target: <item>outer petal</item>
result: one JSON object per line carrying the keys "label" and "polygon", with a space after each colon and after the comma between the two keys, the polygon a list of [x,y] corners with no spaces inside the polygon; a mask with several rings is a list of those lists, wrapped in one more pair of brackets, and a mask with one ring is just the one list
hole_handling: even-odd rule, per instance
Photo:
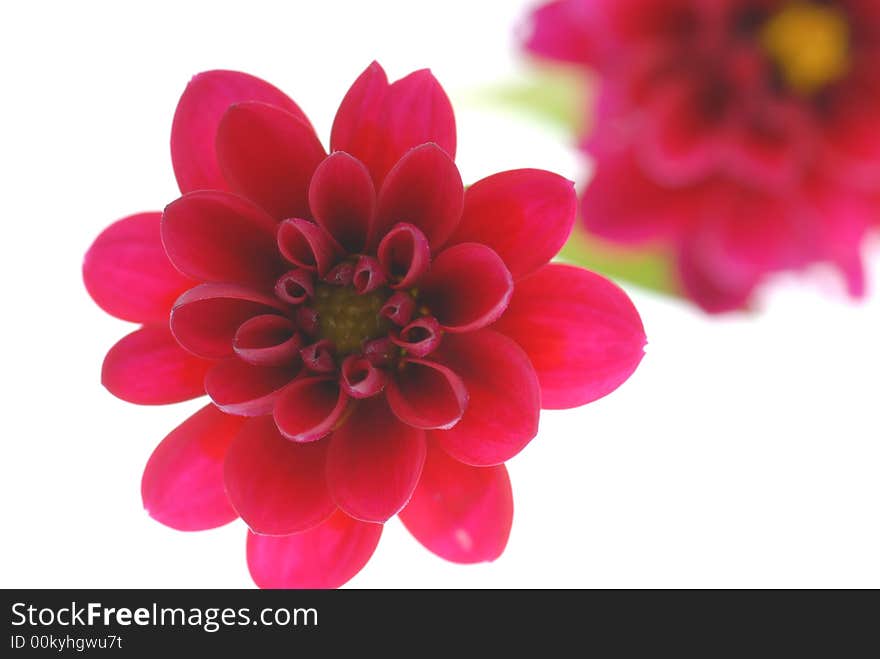
{"label": "outer petal", "polygon": [[322,524],[308,531],[284,537],[271,537],[249,534],[247,544],[247,558],[251,576],[260,588],[338,588],[347,582],[364,567],[377,547],[382,530],[382,525],[357,521],[338,511]]}
{"label": "outer petal", "polygon": [[394,225],[404,222],[414,225],[422,231],[434,250],[444,244],[460,221],[463,205],[464,188],[457,167],[448,154],[435,144],[424,144],[406,153],[387,175],[380,191],[376,221],[371,242],[375,246]]}
{"label": "outer petal", "polygon": [[171,306],[176,298],[194,283],[176,270],[167,257],[161,241],[160,228],[161,213],[153,212],[133,215],[114,222],[98,236],[86,254],[83,265],[83,277],[86,288],[96,303],[108,313],[125,320],[148,323],[167,323]]}
{"label": "outer petal", "polygon": [[432,355],[433,359],[451,368],[462,378],[469,395],[468,407],[460,421],[449,430],[432,432],[431,437],[447,452],[459,461],[472,465],[481,466],[500,464],[516,455],[537,434],[541,400],[538,379],[534,369],[525,352],[512,339],[489,329],[460,335],[447,335],[438,350]]}
{"label": "outer petal", "polygon": [[227,499],[223,476],[223,462],[228,448],[245,420],[219,412],[213,405],[208,405],[190,417],[163,439],[151,455],[144,472],[141,487],[144,507],[153,518],[169,527],[184,531],[206,530],[223,525],[237,518],[237,514]]}
{"label": "outer petal", "polygon": [[369,172],[363,164],[355,158],[344,152],[335,152],[322,162],[314,173],[309,190],[309,202],[317,224],[324,228],[332,237],[350,253],[361,253],[365,248],[376,205],[376,192]]}
{"label": "outer petal", "polygon": [[432,552],[445,559],[458,563],[474,563],[494,560],[500,556],[506,546],[512,524],[513,510],[512,492],[506,468],[502,465],[491,467],[471,467],[458,462],[433,445],[429,450],[421,479],[409,504],[400,514],[400,519],[417,540]]}
{"label": "outer petal", "polygon": [[327,460],[327,477],[331,493],[338,506],[349,515],[363,521],[384,522],[398,512],[409,500],[420,476],[426,453],[425,432],[400,422],[389,409],[383,397],[378,396],[359,402],[351,416],[331,437]]}
{"label": "outer petal", "polygon": [[171,330],[179,344],[194,354],[211,359],[221,359],[234,356],[233,339],[239,327],[250,318],[269,313],[283,314],[285,309],[274,296],[266,295],[249,288],[232,284],[208,283],[193,288],[180,297],[172,310],[170,324]]}
{"label": "outer petal", "polygon": [[343,100],[335,119],[331,136],[331,150],[346,151],[360,160],[368,167],[378,188],[390,168],[411,148],[429,142],[434,142],[454,158],[456,143],[454,114],[447,96],[430,71],[422,70],[413,73],[389,86],[384,71],[375,61],[356,81]]}
{"label": "outer petal", "polygon": [[357,79],[347,93],[342,102],[335,117],[331,133],[331,151],[344,151],[354,156],[366,164],[373,174],[375,180],[382,180],[377,178],[372,165],[383,157],[381,153],[383,136],[380,128],[385,100],[389,86],[385,72],[375,60]]}
{"label": "outer petal", "polygon": [[552,409],[574,407],[596,400],[616,389],[631,375],[641,360],[646,339],[640,317],[627,295],[617,286],[603,277],[582,269],[559,264],[549,264],[518,283],[509,308],[494,327],[515,340],[525,350],[536,370],[541,387],[542,407]]}
{"label": "outer petal", "polygon": [[282,92],[270,84],[250,75],[234,71],[214,70],[199,74],[190,81],[179,102],[173,120],[171,139],[171,152],[174,171],[182,193],[200,189],[226,190],[226,183],[218,166],[215,149],[215,137],[221,119],[226,110],[233,104],[248,101],[256,101],[271,104],[289,112],[307,124],[308,120],[297,105]]}
{"label": "outer petal", "polygon": [[146,326],[128,335],[115,344],[106,355],[102,369],[102,384],[114,395],[129,402],[146,405],[156,405],[180,402],[204,395],[204,376],[212,363],[192,355],[181,348],[166,326]]}
{"label": "outer petal", "polygon": [[300,369],[298,362],[291,366],[260,366],[249,364],[237,358],[232,358],[219,363],[212,367],[205,377],[205,390],[218,408],[230,414],[245,416],[258,416],[271,414],[276,399],[280,394],[282,389],[296,377]]}
{"label": "outer petal", "polygon": [[465,194],[462,220],[451,238],[450,243],[472,242],[485,244],[495,250],[504,261],[515,279],[527,275],[548,262],[556,255],[571,233],[577,210],[577,198],[573,183],[553,173],[534,169],[522,169],[499,173],[481,180],[469,187]]}
{"label": "outer petal", "polygon": [[300,532],[318,525],[329,517],[335,508],[326,485],[325,470],[327,442],[315,442],[308,444],[298,444],[281,437],[270,415],[248,419],[230,446],[226,457],[224,470],[226,487],[230,502],[253,531],[265,535],[284,535]]}
{"label": "outer petal", "polygon": [[162,223],[162,239],[169,258],[180,271],[200,281],[230,282],[261,287],[271,286],[285,269],[277,252],[276,241],[277,224],[271,216],[247,200],[232,194],[218,191],[201,191],[188,194],[171,203],[165,210]]}
{"label": "outer petal", "polygon": [[405,423],[418,428],[428,429],[452,427],[460,420],[468,404],[468,393],[462,380],[455,372],[443,365],[420,359],[407,359],[395,376],[390,378],[386,386],[386,396],[392,410],[397,417]]}
{"label": "outer petal", "polygon": [[227,110],[219,125],[216,140],[217,157],[221,170],[231,189],[253,201],[279,220],[291,217],[307,217],[309,213],[308,196],[309,183],[316,167],[327,155],[310,125],[289,112],[265,103],[249,102],[234,105]]}
{"label": "outer petal", "polygon": [[491,248],[475,243],[463,243],[444,250],[433,263],[430,271],[420,285],[420,298],[445,329],[452,332],[466,332],[482,328],[494,322],[506,309],[513,292],[513,278],[501,258]]}

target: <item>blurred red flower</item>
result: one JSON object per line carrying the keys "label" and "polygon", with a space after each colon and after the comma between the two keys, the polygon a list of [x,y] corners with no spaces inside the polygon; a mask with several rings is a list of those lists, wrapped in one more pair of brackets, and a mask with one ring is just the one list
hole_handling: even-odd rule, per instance
{"label": "blurred red flower", "polygon": [[559,0],[536,9],[525,47],[539,56],[584,66],[598,73],[600,86],[592,134],[583,144],[597,166],[583,197],[582,212],[588,231],[629,246],[654,241],[672,248],[684,291],[708,312],[741,308],[768,274],[823,262],[833,264],[841,270],[854,297],[864,294],[860,249],[863,237],[880,210],[880,68],[880,4],[870,0]]}
{"label": "blurred red flower", "polygon": [[454,161],[456,138],[452,108],[442,88],[428,71],[418,71],[392,84],[375,62],[355,81],[335,117],[328,156],[299,106],[269,84],[240,72],[214,71],[195,76],[180,99],[172,127],[172,160],[182,196],[163,211],[123,218],[100,235],[86,256],[83,277],[94,300],[112,315],[145,324],[109,350],[103,369],[103,383],[119,398],[141,404],[171,403],[207,393],[213,401],[164,438],[146,466],[142,487],[145,508],[160,522],[180,530],[210,529],[241,517],[250,528],[247,553],[252,577],[262,587],[337,587],[357,573],[374,552],[384,522],[396,514],[419,541],[439,556],[461,563],[494,560],[504,550],[512,521],[512,495],[505,463],[536,435],[540,408],[581,406],[612,391],[630,376],[642,357],[645,338],[640,318],[626,295],[609,281],[581,269],[548,263],[570,233],[577,204],[571,182],[539,169],[508,171],[480,180],[465,191]]}

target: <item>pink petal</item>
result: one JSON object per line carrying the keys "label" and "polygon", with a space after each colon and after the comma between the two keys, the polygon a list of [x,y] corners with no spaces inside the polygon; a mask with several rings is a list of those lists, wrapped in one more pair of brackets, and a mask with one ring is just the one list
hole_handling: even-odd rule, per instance
{"label": "pink petal", "polygon": [[283,314],[285,309],[274,296],[267,295],[246,287],[232,284],[208,283],[193,288],[180,297],[172,310],[170,324],[171,330],[180,345],[194,354],[211,359],[221,359],[233,356],[233,339],[239,327],[250,318],[269,313]]}
{"label": "pink petal", "polygon": [[364,343],[363,348],[364,357],[377,367],[389,366],[397,356],[399,352],[393,344],[391,340],[386,336],[381,338],[368,341]]}
{"label": "pink petal", "polygon": [[334,355],[334,348],[331,341],[324,339],[308,345],[300,350],[300,356],[305,367],[315,373],[325,374],[334,372],[336,368],[336,361]]}
{"label": "pink petal", "polygon": [[646,340],[641,320],[631,301],[621,289],[603,277],[582,269],[559,264],[549,264],[518,283],[509,307],[494,328],[515,340],[525,351],[535,368],[541,387],[542,406],[547,409],[575,407],[598,399],[616,389],[632,374],[642,358]]}
{"label": "pink petal", "polygon": [[378,188],[387,173],[407,151],[422,144],[434,142],[454,159],[456,143],[454,114],[447,96],[430,71],[422,70],[413,73],[389,86],[384,71],[375,61],[356,81],[343,100],[334,122],[331,137],[331,149],[345,151],[357,158],[367,166]]}
{"label": "pink petal", "polygon": [[316,222],[350,253],[358,253],[364,250],[375,210],[376,194],[370,174],[362,162],[342,151],[332,154],[319,165],[313,176],[309,190],[309,202]]}
{"label": "pink petal", "polygon": [[497,320],[507,307],[514,289],[512,276],[502,260],[491,248],[475,243],[463,243],[449,248],[438,255],[420,287],[420,300],[439,321],[444,328],[451,332],[463,332],[472,331],[486,326]]}
{"label": "pink petal", "polygon": [[684,83],[664,86],[660,92],[654,94],[647,112],[644,134],[638,144],[640,160],[651,179],[664,186],[679,187],[699,182],[719,170],[725,155],[725,139],[729,126],[728,101],[718,101],[719,107],[707,107],[707,98],[711,98],[712,91],[709,87],[713,82],[698,83]]}
{"label": "pink petal", "polygon": [[353,283],[355,270],[355,265],[348,261],[343,261],[332,268],[323,278],[324,281],[335,286],[349,286]]}
{"label": "pink petal", "polygon": [[592,179],[582,195],[581,206],[581,217],[588,231],[606,239],[626,244],[638,244],[653,240],[670,239],[687,226],[688,221],[701,215],[704,203],[705,189],[700,186],[691,186],[685,189],[677,189],[662,186],[647,177],[631,153],[601,158]]}
{"label": "pink petal", "polygon": [[393,516],[408,502],[419,479],[425,459],[426,445],[424,432],[399,421],[391,412],[382,396],[358,402],[349,420],[332,435],[327,457],[327,478],[331,493],[338,506],[351,517],[370,522],[384,522]]}
{"label": "pink petal", "polygon": [[465,194],[463,217],[451,239],[450,243],[472,242],[485,244],[495,250],[504,261],[515,279],[528,274],[545,264],[558,253],[571,232],[577,210],[577,199],[573,183],[553,173],[531,168],[498,173],[469,186]]}
{"label": "pink petal", "polygon": [[162,239],[169,258],[180,271],[200,281],[229,282],[257,286],[271,286],[284,269],[277,253],[276,242],[277,223],[272,217],[247,200],[229,193],[216,191],[201,191],[187,194],[166,207],[162,222]]}
{"label": "pink petal", "polygon": [[532,13],[528,32],[525,36],[525,48],[535,54],[550,59],[579,64],[596,64],[602,51],[604,28],[601,16],[606,7],[600,2],[585,2],[581,0],[556,0],[541,5]]}
{"label": "pink petal", "polygon": [[313,222],[307,220],[294,218],[285,220],[278,228],[277,237],[278,248],[285,259],[301,268],[318,272],[323,277],[341,255],[341,251],[329,234]]}
{"label": "pink petal", "polygon": [[386,397],[393,412],[401,421],[417,428],[429,429],[438,428],[450,428],[458,422],[468,405],[468,393],[461,378],[449,368],[440,364],[418,359],[406,359],[395,375],[390,378],[386,386]]}
{"label": "pink petal", "polygon": [[374,169],[384,157],[380,150],[383,146],[385,129],[381,125],[385,99],[389,86],[385,72],[375,60],[356,80],[343,99],[335,117],[331,133],[331,151],[345,151],[367,165],[376,181],[380,181],[385,172],[378,172]]}
{"label": "pink petal", "polygon": [[351,397],[357,399],[369,398],[378,394],[383,390],[387,380],[387,373],[372,363],[368,358],[357,355],[349,355],[342,363],[340,373],[340,387]]}
{"label": "pink petal", "polygon": [[352,282],[355,289],[358,294],[365,294],[373,291],[383,286],[386,282],[386,277],[379,263],[375,258],[368,256],[361,256],[356,263],[353,273]]}
{"label": "pink petal", "polygon": [[431,316],[422,316],[401,329],[396,335],[392,334],[390,338],[396,345],[405,350],[406,354],[418,357],[424,357],[435,351],[442,341],[443,333],[437,320]]}
{"label": "pink petal", "polygon": [[315,287],[314,274],[308,270],[301,268],[295,268],[282,275],[277,281],[274,288],[275,293],[279,298],[292,305],[299,305],[314,297]]}
{"label": "pink petal", "polygon": [[439,445],[454,458],[467,464],[478,466],[501,464],[519,453],[537,434],[541,402],[541,394],[537,375],[527,355],[514,341],[495,331],[487,329],[460,335],[448,335],[431,358],[453,369],[462,379],[469,394],[468,407],[460,421],[451,429],[430,433]]}
{"label": "pink petal", "polygon": [[392,228],[379,243],[377,255],[392,288],[404,289],[414,287],[430,267],[431,250],[427,239],[420,229],[409,223],[399,223]]}
{"label": "pink petal", "polygon": [[271,414],[276,400],[284,387],[290,383],[298,374],[300,370],[299,364],[280,366],[257,366],[244,362],[237,358],[232,358],[221,362],[212,367],[205,377],[205,390],[217,407],[227,413],[243,416],[259,416]]}
{"label": "pink petal", "polygon": [[266,535],[284,535],[301,532],[316,526],[328,518],[336,510],[327,488],[325,473],[327,442],[316,442],[305,444],[290,442],[280,435],[270,416],[249,418],[229,447],[224,464],[225,485],[230,502],[252,531]]}
{"label": "pink petal", "polygon": [[247,102],[231,106],[224,115],[219,125],[216,140],[217,159],[221,170],[231,189],[256,203],[278,220],[290,217],[305,217],[309,215],[308,195],[309,183],[317,166],[327,155],[309,123],[275,106],[257,102]]}
{"label": "pink petal", "polygon": [[274,418],[279,430],[285,437],[294,442],[308,443],[320,439],[330,433],[343,418],[349,399],[339,386],[335,378],[325,377],[310,377],[293,382],[283,392],[276,402],[274,410]]}
{"label": "pink petal", "polygon": [[282,316],[268,314],[254,317],[244,322],[238,329],[233,338],[233,348],[236,355],[245,362],[260,366],[278,366],[296,362],[302,343],[302,336],[298,334],[292,321]]}
{"label": "pink petal", "polygon": [[414,312],[416,303],[413,297],[409,293],[402,291],[396,291],[384,304],[379,313],[382,316],[387,318],[397,325],[402,326],[407,325],[411,319]]}
{"label": "pink petal", "polygon": [[387,132],[386,142],[387,164],[389,170],[410,149],[426,143],[434,143],[446,152],[454,160],[456,152],[456,129],[453,108],[443,88],[428,68],[413,72],[389,86],[385,102],[383,126]]}
{"label": "pink petal", "polygon": [[167,323],[171,306],[180,294],[193,285],[192,281],[175,269],[168,259],[161,241],[160,226],[161,213],[138,213],[117,221],[105,229],[96,239],[85,255],[83,266],[83,279],[89,294],[104,311],[124,320],[148,323]]}
{"label": "pink petal", "polygon": [[[855,184],[874,191],[880,182],[880,133],[877,129],[877,114],[880,109],[880,92],[876,70],[876,58],[873,53],[861,63],[856,62],[858,68],[850,74],[846,85],[842,85],[831,98],[823,126],[824,140],[834,170],[847,185]],[[861,13],[871,3],[863,3]]]}
{"label": "pink petal", "polygon": [[377,547],[382,530],[382,525],[357,521],[338,511],[322,524],[308,531],[284,537],[270,537],[249,533],[247,544],[247,559],[251,575],[255,583],[261,588],[294,589],[338,588],[347,582],[365,566]]}
{"label": "pink petal", "polygon": [[416,539],[430,551],[447,560],[458,563],[474,563],[496,560],[504,552],[512,525],[513,511],[512,491],[506,468],[502,465],[487,467],[471,467],[458,462],[436,447],[430,446],[420,481],[409,504],[400,512],[400,519]]}
{"label": "pink petal", "polygon": [[270,84],[250,75],[232,71],[214,70],[199,74],[190,81],[179,102],[173,120],[171,140],[171,153],[174,170],[181,192],[185,193],[201,189],[227,190],[225,179],[221,174],[217,161],[215,147],[215,137],[221,118],[232,104],[249,101],[257,101],[276,106],[291,113],[307,124],[308,120],[297,105],[282,92]]}
{"label": "pink petal", "polygon": [[734,280],[722,276],[712,267],[704,267],[695,240],[684,240],[680,246],[676,263],[679,277],[684,294],[708,313],[723,313],[744,309],[760,279],[760,273],[755,269],[749,278],[740,275]]}
{"label": "pink petal", "polygon": [[102,384],[114,395],[133,404],[156,405],[180,402],[204,395],[204,376],[212,364],[183,350],[165,326],[146,326],[124,337],[111,348],[104,359],[101,376]]}
{"label": "pink petal", "polygon": [[216,528],[236,519],[238,515],[232,507],[226,495],[223,474],[223,463],[228,447],[243,424],[243,419],[222,413],[212,405],[208,405],[190,417],[163,439],[153,452],[145,468],[141,485],[143,504],[150,516],[166,526],[183,531],[195,531]]}
{"label": "pink petal", "polygon": [[387,175],[379,193],[376,221],[373,231],[372,242],[375,246],[392,227],[401,222],[412,224],[423,232],[432,248],[436,249],[446,242],[460,221],[463,206],[464,190],[460,174],[451,157],[435,144],[424,144],[407,152]]}

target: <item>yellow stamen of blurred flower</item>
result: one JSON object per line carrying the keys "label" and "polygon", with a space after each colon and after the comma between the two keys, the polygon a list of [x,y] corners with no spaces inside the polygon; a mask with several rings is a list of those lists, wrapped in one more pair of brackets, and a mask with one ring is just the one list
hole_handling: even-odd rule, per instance
{"label": "yellow stamen of blurred flower", "polygon": [[761,44],[776,64],[786,83],[797,93],[810,95],[847,74],[850,64],[850,31],[845,14],[839,9],[830,5],[801,1],[795,1],[787,5],[767,21],[761,29],[760,38]]}

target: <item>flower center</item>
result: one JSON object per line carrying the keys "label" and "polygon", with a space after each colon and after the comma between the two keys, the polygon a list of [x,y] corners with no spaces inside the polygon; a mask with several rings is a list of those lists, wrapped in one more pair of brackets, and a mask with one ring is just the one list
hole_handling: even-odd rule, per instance
{"label": "flower center", "polygon": [[319,338],[333,341],[338,355],[343,356],[359,351],[365,341],[385,336],[392,327],[391,323],[384,317],[379,315],[379,311],[390,296],[390,291],[383,287],[369,293],[360,294],[351,286],[339,286],[322,283],[318,283],[315,288],[313,305],[318,314],[318,330]]}
{"label": "flower center", "polygon": [[760,31],[760,40],[763,47],[775,63],[787,85],[799,94],[810,95],[842,77],[848,72],[850,64],[850,30],[845,14],[839,9],[830,5],[798,0],[788,4],[765,23]]}

